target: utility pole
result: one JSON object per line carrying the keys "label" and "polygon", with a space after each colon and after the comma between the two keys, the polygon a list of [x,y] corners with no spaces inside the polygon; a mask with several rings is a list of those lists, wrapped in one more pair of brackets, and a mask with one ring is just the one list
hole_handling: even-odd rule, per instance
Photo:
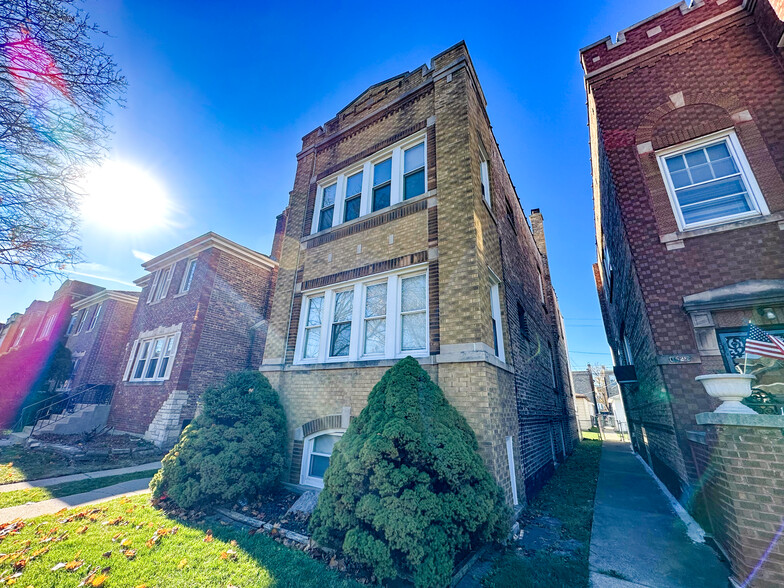
{"label": "utility pole", "polygon": [[594,378],[592,368],[590,363],[588,363],[587,366],[588,375],[593,398],[597,421],[597,426],[599,433],[600,440],[604,440],[601,422],[601,417],[596,396],[596,392],[594,384]]}

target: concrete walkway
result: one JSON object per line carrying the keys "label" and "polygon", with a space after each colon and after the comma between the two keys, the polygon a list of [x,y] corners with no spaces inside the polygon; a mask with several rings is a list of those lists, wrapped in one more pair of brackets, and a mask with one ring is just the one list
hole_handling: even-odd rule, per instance
{"label": "concrete walkway", "polygon": [[632,451],[628,443],[605,441],[603,445],[596,496],[590,550],[591,587],[596,588],[631,588],[640,587],[663,588],[727,588],[729,571],[707,544],[696,543],[689,538],[686,525],[676,514],[669,500]]}
{"label": "concrete walkway", "polygon": [[43,515],[52,514],[64,508],[80,507],[103,502],[124,496],[131,496],[148,492],[148,487],[151,477],[125,482],[66,497],[56,498],[34,503],[0,509],[0,524],[8,522],[18,518],[27,519]]}
{"label": "concrete walkway", "polygon": [[47,487],[59,484],[90,479],[98,479],[100,478],[155,469],[160,469],[161,465],[161,461],[157,461],[139,465],[84,473],[80,473],[69,475],[0,485],[0,493],[18,490],[22,490],[39,487]]}

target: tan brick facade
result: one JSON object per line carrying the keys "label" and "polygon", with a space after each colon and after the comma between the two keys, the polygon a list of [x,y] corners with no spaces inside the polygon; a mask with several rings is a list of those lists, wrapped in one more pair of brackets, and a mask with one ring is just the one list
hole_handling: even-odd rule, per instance
{"label": "tan brick facade", "polygon": [[[466,49],[462,43],[433,58],[431,65],[373,86],[329,122],[305,136],[287,212],[287,223],[262,370],[280,394],[287,413],[292,443],[289,481],[299,483],[304,439],[319,430],[342,429],[349,415],[359,415],[372,388],[395,358],[303,364],[301,354],[305,301],[309,292],[414,267],[427,272],[427,351],[418,360],[476,431],[483,456],[512,503],[507,437],[512,438],[517,495],[521,503],[541,486],[558,458],[571,451],[577,433],[569,384],[565,346],[545,258],[541,255],[507,174],[486,115],[484,97]],[[420,137],[426,144],[426,193],[312,234],[321,180],[356,166],[407,140]],[[499,327],[506,361],[499,361],[494,352],[491,285],[498,279]],[[480,148],[487,152],[492,200],[489,207],[481,195]],[[517,309],[525,307],[528,337],[521,337]],[[544,304],[540,299],[538,273],[543,275]],[[541,350],[550,347],[552,359]]]}

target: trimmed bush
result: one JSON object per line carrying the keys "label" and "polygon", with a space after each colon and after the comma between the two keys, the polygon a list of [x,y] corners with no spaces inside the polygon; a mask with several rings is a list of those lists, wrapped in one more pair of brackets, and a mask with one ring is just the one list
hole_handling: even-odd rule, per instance
{"label": "trimmed bush", "polygon": [[179,441],[162,461],[162,467],[150,483],[154,502],[165,494],[181,508],[201,507],[210,504],[231,502],[241,498],[251,499],[277,486],[285,462],[286,432],[286,418],[276,392],[265,377],[256,370],[228,374],[222,387],[214,387],[205,391],[202,397],[203,411],[183,432]]}
{"label": "trimmed bush", "polygon": [[418,588],[445,586],[449,584],[457,554],[507,535],[510,514],[501,491],[481,460],[475,436],[467,422],[448,401],[415,359],[407,357],[388,370],[369,395],[367,405],[335,446],[324,479],[324,487],[310,523],[314,539],[321,544],[340,549],[356,561],[370,566],[379,580],[390,579],[402,574],[412,574]]}

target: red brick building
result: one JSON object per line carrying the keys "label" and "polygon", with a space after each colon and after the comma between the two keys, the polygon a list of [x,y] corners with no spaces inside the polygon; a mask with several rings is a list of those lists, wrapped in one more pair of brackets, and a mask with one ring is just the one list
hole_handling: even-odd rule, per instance
{"label": "red brick building", "polygon": [[66,333],[68,337],[66,344],[72,355],[73,371],[66,387],[72,391],[83,390],[97,386],[113,388],[119,378],[118,365],[125,348],[132,319],[139,297],[137,292],[103,290],[71,305],[73,311]]}
{"label": "red brick building", "polygon": [[282,246],[280,276],[272,305],[269,332],[262,370],[280,394],[287,415],[291,442],[289,482],[319,487],[335,441],[366,404],[369,391],[400,357],[415,356],[475,431],[483,457],[512,504],[524,503],[552,473],[555,464],[571,452],[577,436],[563,327],[550,277],[541,213],[534,209],[527,219],[503,161],[485,109],[486,100],[464,42],[432,58],[431,63],[371,86],[330,120],[303,137]]}
{"label": "red brick building", "polygon": [[[634,446],[676,497],[699,515],[698,489],[708,455],[704,427],[697,424],[694,416],[718,406],[695,380],[696,375],[733,371],[743,359],[746,329],[749,319],[772,332],[784,333],[784,31],[782,2],[729,0],[695,0],[690,4],[682,2],[580,51],[587,90],[598,260],[594,271],[609,343],[613,350]],[[783,390],[781,365],[750,358],[760,390],[774,394]]]}
{"label": "red brick building", "polygon": [[71,305],[101,290],[99,286],[73,280],[66,280],[57,290],[50,301],[33,301],[25,312],[8,325],[0,342],[0,426],[11,426],[15,420],[17,413],[34,388],[43,384],[39,381],[59,343],[65,343],[66,333],[71,317]]}
{"label": "red brick building", "polygon": [[269,299],[274,288],[278,264],[272,258],[237,244],[214,233],[208,233],[155,257],[142,265],[147,274],[135,282],[142,288],[132,320],[124,352],[118,356],[119,374],[108,425],[120,431],[143,435],[160,446],[173,445],[185,423],[194,417],[199,396],[209,385],[218,384],[228,372],[256,367],[260,364],[266,337]]}

